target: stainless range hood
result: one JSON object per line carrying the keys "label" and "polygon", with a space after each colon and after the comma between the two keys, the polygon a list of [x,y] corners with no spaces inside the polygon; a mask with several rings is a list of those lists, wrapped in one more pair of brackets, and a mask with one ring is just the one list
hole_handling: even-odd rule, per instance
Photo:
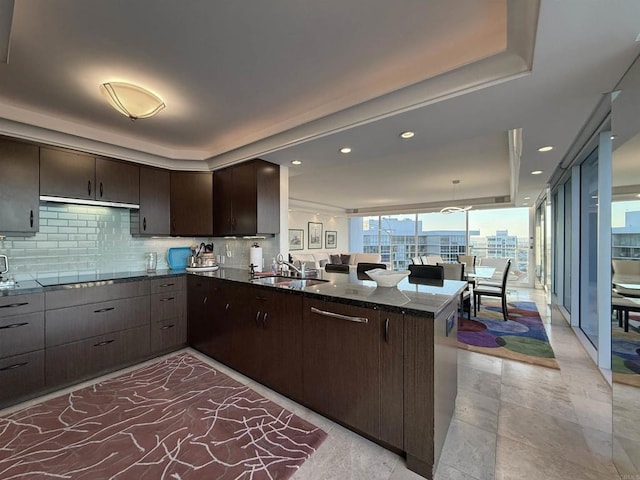
{"label": "stainless range hood", "polygon": [[123,208],[132,209],[138,210],[140,208],[139,204],[131,204],[127,203],[92,200],[72,198],[41,195],[39,198],[41,202],[50,202],[81,205],[99,206]]}

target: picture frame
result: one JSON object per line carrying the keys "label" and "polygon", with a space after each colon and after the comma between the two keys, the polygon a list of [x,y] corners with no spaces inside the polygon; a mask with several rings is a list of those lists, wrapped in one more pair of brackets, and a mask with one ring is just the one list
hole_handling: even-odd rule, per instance
{"label": "picture frame", "polygon": [[308,222],[308,249],[318,249],[322,248],[323,224],[319,222]]}
{"label": "picture frame", "polygon": [[297,250],[304,250],[304,229],[288,229],[288,243],[290,251]]}
{"label": "picture frame", "polygon": [[325,231],[325,248],[328,249],[333,249],[337,248],[337,231]]}

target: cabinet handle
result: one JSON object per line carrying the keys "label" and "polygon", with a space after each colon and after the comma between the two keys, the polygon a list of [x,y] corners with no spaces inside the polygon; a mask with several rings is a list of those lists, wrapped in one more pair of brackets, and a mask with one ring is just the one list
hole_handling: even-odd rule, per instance
{"label": "cabinet handle", "polygon": [[202,303],[205,304],[207,303],[208,298],[209,297],[205,296]]}
{"label": "cabinet handle", "polygon": [[168,297],[160,299],[160,302],[163,302],[170,301],[175,299],[175,297]]}
{"label": "cabinet handle", "polygon": [[175,220],[172,220],[171,223],[171,229],[173,233],[176,229],[176,225]]}
{"label": "cabinet handle", "polygon": [[99,347],[107,345],[114,342],[115,340],[113,339],[111,340],[109,340],[103,341],[93,345],[95,347]]}
{"label": "cabinet handle", "polygon": [[102,199],[103,195],[103,184],[104,183],[100,182],[99,189],[100,196]]}
{"label": "cabinet handle", "polygon": [[110,311],[115,309],[115,307],[106,307],[108,308],[98,309],[100,310],[95,310],[94,313],[102,313]]}
{"label": "cabinet handle", "polygon": [[6,371],[11,370],[22,367],[28,364],[30,362],[22,362],[20,363],[19,363],[0,368],[0,371]]}
{"label": "cabinet handle", "polygon": [[34,214],[32,208],[30,211],[30,228],[33,228],[34,224]]}
{"label": "cabinet handle", "polygon": [[384,332],[384,338],[386,343],[389,343],[389,327],[390,319],[388,318],[387,317],[385,321]]}
{"label": "cabinet handle", "polygon": [[89,179],[88,184],[88,196],[91,196],[92,190],[91,182]]}
{"label": "cabinet handle", "polygon": [[364,317],[354,317],[336,313],[327,311],[321,310],[315,307],[311,307],[311,312],[330,317],[354,322],[359,323],[368,323],[368,318]]}
{"label": "cabinet handle", "polygon": [[260,325],[260,321],[259,319],[261,312],[261,311],[258,311],[255,318],[256,325],[259,329]]}
{"label": "cabinet handle", "polygon": [[164,283],[166,284],[162,284],[161,283],[160,288],[164,288],[176,285],[173,283]]}
{"label": "cabinet handle", "polygon": [[0,327],[0,329],[9,329],[16,328],[30,324],[27,322],[23,322],[21,323],[17,323],[4,326]]}
{"label": "cabinet handle", "polygon": [[263,321],[262,319],[263,327],[265,330],[267,327],[267,320],[268,314],[266,311],[263,316]]}
{"label": "cabinet handle", "polygon": [[143,217],[143,231],[146,231],[146,217]]}
{"label": "cabinet handle", "polygon": [[172,325],[167,325],[160,327],[161,330],[165,330],[175,327],[175,324],[170,324]]}
{"label": "cabinet handle", "polygon": [[23,302],[21,303],[17,303],[0,306],[0,308],[12,308],[17,307],[24,306],[29,304],[29,302]]}
{"label": "cabinet handle", "polygon": [[225,306],[225,311],[228,311],[230,307],[230,305],[228,302]]}
{"label": "cabinet handle", "polygon": [[268,299],[265,297],[257,296],[256,299],[260,301],[264,301]]}

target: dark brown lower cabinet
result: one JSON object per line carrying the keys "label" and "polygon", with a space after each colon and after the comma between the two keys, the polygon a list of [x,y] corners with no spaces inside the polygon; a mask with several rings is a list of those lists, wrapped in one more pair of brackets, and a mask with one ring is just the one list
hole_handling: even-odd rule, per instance
{"label": "dark brown lower cabinet", "polygon": [[252,307],[246,323],[246,328],[234,333],[234,345],[242,345],[245,338],[253,344],[253,366],[247,366],[248,375],[265,385],[293,399],[298,400],[302,399],[302,322],[301,318],[302,296],[266,288],[253,287],[250,291],[249,302]]}
{"label": "dark brown lower cabinet", "polygon": [[45,383],[44,349],[32,352],[0,359],[0,408],[27,398],[44,389]]}
{"label": "dark brown lower cabinet", "polygon": [[174,317],[170,319],[151,323],[150,330],[150,350],[153,355],[175,350],[185,345],[185,340],[187,336],[187,325],[185,317]]}
{"label": "dark brown lower cabinet", "polygon": [[145,325],[139,327],[103,335],[84,340],[46,349],[46,387],[59,387],[101,374],[120,366],[131,364],[140,359],[146,358],[150,355],[149,326]]}
{"label": "dark brown lower cabinet", "polygon": [[223,363],[230,365],[233,355],[231,341],[231,334],[235,319],[241,317],[242,305],[246,303],[232,283],[217,279],[193,275],[189,275],[187,281],[188,288],[187,295],[188,340],[189,345],[207,355]]}
{"label": "dark brown lower cabinet", "polygon": [[[305,298],[303,310],[303,398],[305,403],[315,410],[340,421],[365,434],[392,444],[401,445],[399,433],[392,424],[402,417],[401,403],[402,389],[392,391],[397,379],[391,378],[399,366],[393,364],[382,369],[383,355],[397,363],[402,355],[401,323],[388,316],[381,317],[380,311],[356,306]],[[385,340],[393,340],[395,345],[387,344]],[[382,438],[383,430],[387,438]]]}

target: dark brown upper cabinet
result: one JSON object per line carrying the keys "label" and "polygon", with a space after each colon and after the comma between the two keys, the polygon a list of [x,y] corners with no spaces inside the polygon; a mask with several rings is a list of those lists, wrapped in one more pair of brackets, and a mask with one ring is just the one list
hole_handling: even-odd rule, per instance
{"label": "dark brown upper cabinet", "polygon": [[213,175],[209,172],[194,172],[170,171],[170,206],[171,220],[170,231],[172,236],[213,236]]}
{"label": "dark brown upper cabinet", "polygon": [[101,158],[96,158],[96,184],[95,199],[101,201],[116,202],[130,204],[139,204],[139,166],[134,164],[120,161]]}
{"label": "dark brown upper cabinet", "polygon": [[92,200],[130,204],[139,204],[139,167],[134,164],[120,161],[94,157],[89,155],[63,150],[59,150],[42,147],[40,151],[40,195],[87,200]]}
{"label": "dark brown upper cabinet", "polygon": [[0,194],[0,235],[15,233],[32,234],[38,231],[39,219],[39,191],[38,184],[39,174],[38,147],[24,143],[4,139],[0,139]]}
{"label": "dark brown upper cabinet", "polygon": [[280,218],[279,166],[259,159],[255,159],[214,172],[214,198],[213,202],[214,236],[239,235],[272,234],[279,234]]}
{"label": "dark brown upper cabinet", "polygon": [[140,210],[131,210],[131,235],[170,235],[170,171],[152,167],[140,166],[140,180],[139,184],[140,194],[140,201],[139,199]]}

